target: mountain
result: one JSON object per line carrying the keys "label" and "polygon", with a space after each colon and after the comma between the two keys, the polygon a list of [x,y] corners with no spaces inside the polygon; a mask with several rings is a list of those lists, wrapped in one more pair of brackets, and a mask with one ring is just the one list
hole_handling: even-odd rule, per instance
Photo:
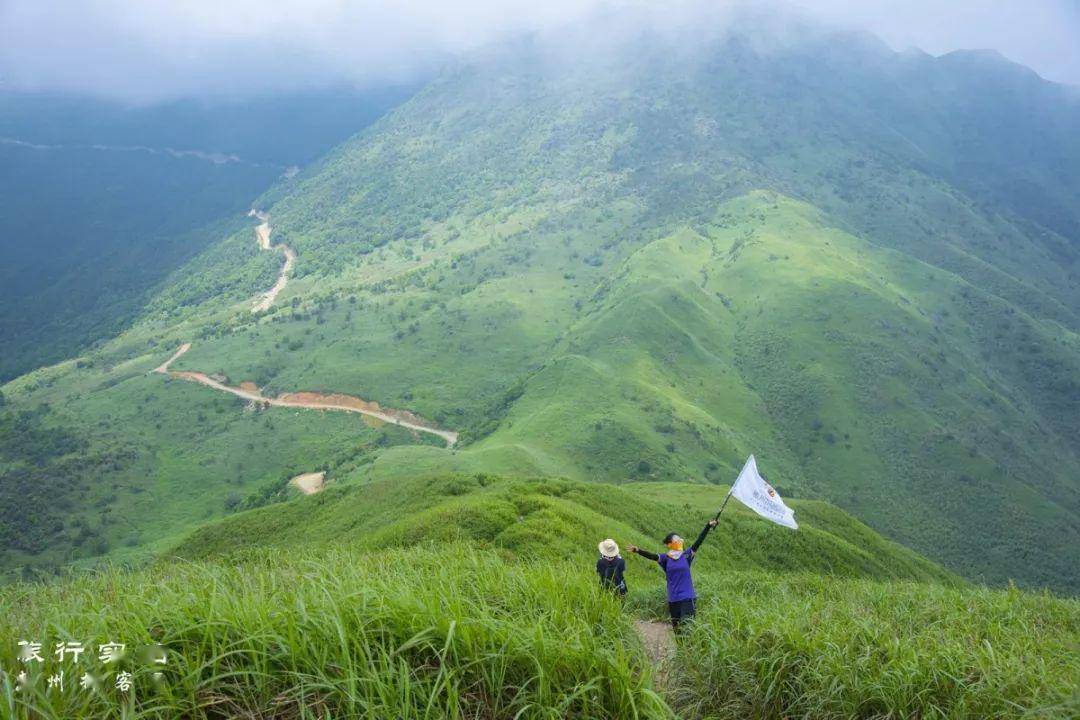
{"label": "mountain", "polygon": [[[204,115],[184,104],[102,116],[106,135],[175,149],[174,137],[229,138],[240,157],[272,149],[309,160],[247,203],[249,175],[199,156],[141,151],[149,165],[94,169],[87,147],[39,177],[73,168],[73,193],[101,232],[68,253],[19,245],[25,261],[18,300],[41,315],[4,341],[8,380],[0,392],[0,636],[43,644],[44,661],[26,664],[15,641],[0,645],[0,707],[8,717],[96,718],[123,710],[138,717],[833,718],[1058,718],[1078,715],[1080,581],[1080,319],[1080,96],[990,52],[894,53],[874,39],[759,10],[681,26],[675,11],[644,24],[621,4],[596,25],[519,39],[463,57],[414,95],[319,158],[317,137],[291,133],[296,114],[238,133],[235,107]],[[798,531],[781,528],[731,502],[693,561],[698,617],[678,642],[668,631],[662,575],[627,546],[655,549],[671,530],[693,537],[724,503],[729,484],[750,453],[798,517]],[[596,585],[596,542],[608,536],[622,544],[630,593],[621,600]],[[104,669],[93,649],[117,641],[134,651]],[[35,204],[21,221],[45,215],[48,193],[11,186]],[[54,660],[54,643],[85,643],[84,657]],[[52,141],[68,149],[86,142],[76,126]],[[145,644],[160,645],[166,663],[144,663]],[[341,127],[334,117],[301,117],[313,127]],[[50,291],[88,309],[70,316]],[[7,143],[33,160],[52,150]],[[144,194],[153,214],[122,206]],[[166,200],[191,194],[190,205],[169,212]],[[113,685],[127,671],[130,693]]]}
{"label": "mountain", "polygon": [[[0,455],[6,569],[27,574],[97,557],[136,558],[172,547],[194,524],[281,497],[291,476],[320,470],[341,487],[459,473],[608,482],[728,483],[751,452],[783,496],[829,501],[881,533],[971,579],[1077,591],[1080,542],[1080,297],[1077,269],[1080,212],[1079,95],[987,53],[895,54],[871,38],[800,25],[782,35],[753,22],[705,38],[617,32],[603,49],[582,55],[541,35],[466,58],[403,104],[293,177],[281,180],[255,204],[269,215],[270,243],[288,246],[297,257],[268,311],[252,313],[252,301],[273,284],[281,256],[258,250],[252,226],[231,226],[163,281],[130,329],[75,360],[36,371],[6,384]],[[372,402],[414,430],[379,419],[297,409]],[[429,432],[433,427],[460,433],[453,448]],[[191,346],[162,373],[151,373],[187,342]]]}
{"label": "mountain", "polygon": [[0,381],[73,356],[94,343],[115,336],[137,316],[163,279],[232,227],[221,219],[249,208],[250,202],[283,174],[308,163],[406,97],[406,90],[394,88],[363,92],[338,88],[273,98],[204,102],[183,101],[148,107],[133,107],[91,98],[0,92],[0,245],[4,261],[0,267]]}

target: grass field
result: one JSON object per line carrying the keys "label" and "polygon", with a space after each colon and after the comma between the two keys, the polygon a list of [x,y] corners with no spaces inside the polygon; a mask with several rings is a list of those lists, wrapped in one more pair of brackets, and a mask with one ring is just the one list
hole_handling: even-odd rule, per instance
{"label": "grass field", "polygon": [[1080,712],[1077,602],[1019,592],[944,588],[936,585],[855,580],[836,581],[818,576],[765,576],[760,573],[741,576],[710,576],[702,586],[708,600],[695,631],[679,649],[687,664],[674,673],[668,701],[686,718],[1021,718],[1070,718]]}
{"label": "grass field", "polygon": [[[50,584],[14,584],[0,590],[0,636],[14,640],[0,649],[0,704],[15,718],[327,717],[586,718],[1015,718],[1067,718],[1079,708],[1074,679],[1080,668],[1080,603],[1046,595],[974,587],[823,502],[793,500],[801,530],[780,529],[733,503],[702,547],[694,567],[701,601],[694,629],[659,666],[649,657],[632,621],[665,617],[663,579],[651,562],[629,555],[625,604],[598,589],[592,567],[598,537],[654,548],[670,529],[690,537],[722,501],[726,489],[706,484],[652,482],[614,485],[566,480],[521,480],[461,474],[340,484],[316,495],[256,508],[206,525],[143,570],[108,569]],[[147,665],[138,654],[107,668],[90,653],[77,663],[52,659],[31,671],[32,690],[17,689],[17,639],[162,645],[168,655],[165,667]],[[100,690],[79,689],[72,678],[105,672]],[[131,671],[135,690],[124,693],[114,687],[117,671]],[[66,671],[68,690],[47,689],[47,676]]]}
{"label": "grass field", "polygon": [[[665,665],[653,667],[630,620],[662,613],[660,575],[641,558],[629,558],[631,594],[625,607],[597,588],[587,547],[573,560],[524,560],[472,543],[410,549],[346,545],[334,550],[252,550],[226,560],[164,564],[132,574],[113,570],[54,586],[16,585],[0,590],[0,636],[14,640],[0,648],[0,707],[12,718],[408,717],[413,718],[853,718],[1065,718],[1076,714],[1080,604],[1022,593],[915,583],[711,568],[697,571],[702,599],[699,620]],[[62,668],[53,658],[31,670],[32,690],[16,689],[16,639],[97,643],[126,642],[133,656],[108,668],[89,653],[63,667],[69,680],[63,692],[47,689],[46,676]],[[165,666],[140,664],[134,646],[155,644],[165,648]],[[106,673],[100,690],[82,690],[71,681],[85,673]],[[133,688],[126,693],[115,689],[116,672],[131,671]]]}
{"label": "grass field", "polygon": [[[61,568],[71,563],[85,563],[107,552],[116,560],[141,560],[174,543],[195,524],[274,496],[287,496],[286,482],[292,475],[327,469],[332,480],[362,463],[374,449],[389,443],[422,442],[406,430],[337,413],[301,412],[282,408],[254,409],[239,399],[149,372],[156,358],[151,356],[108,370],[93,367],[77,368],[73,362],[58,372],[63,391],[45,381],[38,393],[41,405],[9,415],[9,442],[0,463],[4,476],[4,566],[11,576]],[[93,402],[80,400],[83,392],[92,396]]]}

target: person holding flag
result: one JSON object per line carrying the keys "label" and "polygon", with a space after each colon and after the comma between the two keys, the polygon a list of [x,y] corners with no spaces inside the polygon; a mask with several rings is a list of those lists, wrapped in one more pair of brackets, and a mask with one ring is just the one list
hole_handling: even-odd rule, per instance
{"label": "person holding flag", "polygon": [[673,628],[677,633],[685,620],[694,616],[696,611],[696,595],[690,571],[690,566],[700,546],[704,541],[709,531],[718,524],[720,517],[732,495],[757,514],[778,524],[798,530],[793,510],[786,506],[776,491],[758,472],[755,457],[751,455],[727,495],[717,515],[708,522],[697,539],[685,554],[683,550],[683,539],[674,532],[665,537],[664,544],[668,549],[664,555],[658,555],[631,545],[627,549],[631,552],[656,561],[666,574],[668,606]]}
{"label": "person holding flag", "polygon": [[675,533],[668,534],[664,539],[664,545],[668,548],[666,553],[659,555],[632,545],[626,548],[631,552],[657,562],[665,573],[668,605],[673,630],[679,632],[683,622],[694,616],[696,609],[696,594],[690,570],[690,566],[699,548],[704,541],[709,531],[718,524],[718,519],[714,518],[707,523],[694,543],[685,552],[683,538]]}

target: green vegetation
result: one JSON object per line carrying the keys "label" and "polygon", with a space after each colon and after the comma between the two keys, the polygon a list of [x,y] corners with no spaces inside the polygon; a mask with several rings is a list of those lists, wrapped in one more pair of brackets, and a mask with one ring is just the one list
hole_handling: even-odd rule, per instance
{"label": "green vegetation", "polygon": [[[689,536],[722,504],[727,488],[681,483],[648,483],[621,487],[562,479],[512,480],[482,475],[428,476],[330,488],[314,497],[239,514],[200,528],[166,554],[187,559],[202,559],[249,548],[272,547],[281,549],[318,548],[329,538],[367,548],[398,548],[430,543],[480,542],[529,559],[544,558],[588,557],[598,538],[613,536],[623,542],[651,548],[673,529]],[[802,529],[797,533],[782,533],[762,523],[750,512],[733,506],[725,512],[720,531],[712,534],[706,567],[749,569],[765,566],[775,569],[884,579],[897,578],[955,584],[958,578],[906,548],[884,539],[844,512],[819,501],[793,501]]]}
{"label": "green vegetation", "polygon": [[250,199],[275,181],[281,169],[233,164],[218,165],[204,160],[134,152],[92,150],[40,150],[0,143],[0,195],[3,199],[0,224],[0,330],[6,342],[0,361],[0,382],[42,366],[59,362],[98,342],[113,337],[138,317],[160,281],[187,263],[193,253],[217,243],[242,224],[235,219],[223,222],[218,219],[246,211]]}
{"label": "green vegetation", "polygon": [[[1080,591],[1080,138],[1080,101],[1068,92],[987,54],[897,55],[869,40],[800,27],[799,41],[777,47],[770,29],[734,27],[720,40],[683,45],[648,37],[568,60],[542,38],[481,53],[442,74],[406,103],[255,201],[297,256],[289,282],[269,310],[252,313],[252,300],[274,283],[282,258],[257,249],[246,197],[261,181],[235,165],[140,153],[132,164],[96,168],[78,136],[64,139],[81,158],[67,204],[42,195],[0,235],[79,239],[63,264],[55,243],[25,244],[0,277],[22,305],[0,300],[0,333],[13,349],[0,360],[0,457],[0,709],[13,718],[769,718],[1080,718],[1080,601],[1061,596]],[[591,567],[600,538],[651,548],[670,530],[690,536],[715,512],[748,453],[795,509],[801,529],[788,532],[732,503],[693,566],[701,601],[691,632],[660,662],[638,635],[666,613],[662,578],[652,562],[629,556],[626,603],[600,591]],[[171,367],[263,393],[339,392],[419,416],[461,434],[457,445],[352,414],[270,406],[154,371],[184,342],[192,345]],[[164,646],[165,669],[124,658],[134,691],[80,689],[81,672],[101,669],[92,650],[68,670],[64,690],[47,688],[55,641]],[[33,690],[18,689],[18,639],[43,641],[47,662],[32,668]],[[262,162],[269,139],[289,133],[306,160],[318,149],[286,121],[244,144]],[[48,151],[6,142],[0,150],[13,156],[47,180]],[[323,471],[326,489],[301,497],[290,478]],[[0,174],[6,204],[18,205],[18,179]],[[153,202],[130,214],[131,182]],[[141,143],[173,137],[167,123]],[[167,187],[190,196],[178,211]],[[742,31],[769,37],[767,53]],[[193,123],[198,137],[230,138]]]}
{"label": "green vegetation", "polygon": [[[131,576],[114,572],[33,599],[42,614],[10,623],[10,609],[25,600],[26,587],[2,595],[4,638],[55,632],[58,625],[74,637],[125,638],[131,645],[161,643],[171,659],[160,690],[154,691],[148,667],[134,673],[135,690],[126,701],[110,686],[98,695],[76,689],[59,696],[42,690],[28,698],[12,688],[8,677],[0,685],[0,704],[11,717],[60,718],[120,717],[145,718],[256,716],[288,717],[535,718],[591,717],[600,718],[665,717],[664,704],[648,687],[649,677],[629,620],[579,572],[569,584],[555,566],[515,566],[459,548],[448,551],[413,553],[409,556],[342,552],[292,559],[266,552],[244,565],[184,565]],[[98,612],[102,596],[116,598],[105,617]],[[4,646],[0,661],[5,668],[13,666],[14,654]]]}
{"label": "green vegetation", "polygon": [[[100,691],[45,689],[45,677],[59,667],[54,659],[34,670],[34,691],[15,689],[16,644],[0,646],[0,704],[14,718],[278,716],[691,718],[794,717],[1067,718],[1079,708],[1074,679],[1080,668],[1080,602],[1019,592],[975,589],[821,502],[795,502],[802,529],[792,533],[733,507],[704,545],[694,568],[701,599],[698,622],[661,665],[650,660],[631,620],[664,615],[662,577],[644,558],[628,557],[630,594],[625,605],[598,588],[592,566],[599,531],[652,547],[661,533],[707,516],[724,491],[710,486],[652,483],[618,488],[599,484],[450,476],[343,488],[239,514],[204,528],[152,567],[132,572],[110,569],[48,585],[14,584],[0,590],[0,636],[16,639],[162,645],[168,653],[166,667],[142,665],[135,655],[109,671],[132,671],[135,690],[123,695],[108,674]],[[67,676],[106,669],[89,652]]]}
{"label": "green vegetation", "polygon": [[[863,39],[807,31],[791,46],[760,54],[738,36],[673,52],[661,39],[562,64],[542,44],[504,48],[449,69],[407,102],[256,202],[270,213],[274,242],[287,242],[298,254],[292,278],[269,311],[253,315],[250,301],[271,283],[281,257],[256,251],[250,225],[236,224],[161,281],[130,328],[71,362],[27,374],[3,385],[4,412],[76,441],[33,470],[50,485],[60,475],[98,506],[74,502],[63,529],[40,533],[32,550],[5,551],[0,568],[19,574],[98,556],[135,557],[171,546],[199,522],[281,498],[287,474],[331,466],[331,484],[343,487],[458,473],[625,483],[676,482],[727,483],[750,452],[785,496],[826,501],[967,579],[1074,593],[1080,586],[1080,377],[1080,285],[1076,280],[1080,147],[1069,129],[1080,124],[1080,107],[1067,92],[991,57],[898,55]],[[462,434],[453,450],[347,418],[273,410],[264,415],[206,388],[145,375],[185,341],[194,345],[174,366],[256,384],[267,394],[302,390],[345,393],[416,414]],[[42,505],[43,493],[12,496],[3,536],[24,534],[10,524]],[[34,482],[19,451],[4,452],[0,472],[19,473],[19,488]],[[4,421],[0,445],[17,442],[15,421]],[[104,483],[96,460],[120,463]],[[152,489],[155,506],[131,499]],[[59,463],[87,469],[68,477]]]}
{"label": "green vegetation", "polygon": [[66,97],[0,91],[0,329],[5,351],[0,356],[0,383],[42,365],[56,363],[119,333],[140,315],[172,274],[203,249],[215,246],[243,224],[233,216],[248,211],[251,201],[278,179],[289,166],[305,165],[406,97],[406,89],[358,91],[338,88],[232,102],[177,102],[139,107],[82,97]]}
{"label": "green vegetation", "polygon": [[[405,430],[391,426],[373,427],[354,415],[253,408],[236,398],[146,372],[153,364],[151,359],[114,368],[70,364],[53,370],[60,373],[58,381],[43,374],[36,379],[40,404],[29,410],[16,404],[0,409],[0,485],[5,571],[26,577],[42,572],[58,573],[67,565],[108,553],[115,558],[136,559],[174,543],[192,524],[281,496],[286,479],[300,473],[326,469],[332,479],[364,462],[369,453],[387,444],[421,442]],[[95,402],[79,402],[82,393],[91,394]]]}
{"label": "green vegetation", "polygon": [[879,718],[883,717],[958,718],[1069,718],[1080,712],[1080,694],[1076,684],[1080,655],[1077,651],[1078,603],[1011,591],[947,589],[932,585],[832,579],[804,575],[779,577],[748,573],[735,576],[708,577],[701,586],[708,599],[693,631],[678,651],[688,661],[672,673],[669,700],[683,718]]}

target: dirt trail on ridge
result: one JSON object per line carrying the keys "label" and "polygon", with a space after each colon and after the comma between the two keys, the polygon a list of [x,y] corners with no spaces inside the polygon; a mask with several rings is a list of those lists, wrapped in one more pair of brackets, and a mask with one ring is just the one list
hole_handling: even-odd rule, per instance
{"label": "dirt trail on ridge", "polygon": [[666,683],[667,678],[666,661],[675,654],[675,641],[670,623],[665,622],[644,620],[634,620],[636,629],[641,637],[654,668],[656,689],[662,689]]}
{"label": "dirt trail on ridge", "polygon": [[277,296],[284,288],[288,281],[288,276],[293,266],[297,256],[294,250],[284,243],[275,246],[271,245],[270,238],[272,230],[267,213],[252,209],[248,214],[262,221],[255,229],[256,236],[259,247],[263,250],[281,250],[285,259],[275,284],[256,301],[252,309],[253,313],[261,312],[270,308]]}
{"label": "dirt trail on ridge", "polygon": [[310,392],[285,393],[275,398],[264,396],[257,388],[253,390],[245,383],[246,387],[232,387],[201,372],[170,370],[170,365],[189,350],[192,344],[185,343],[164,363],[153,371],[171,377],[201,384],[210,388],[236,396],[254,403],[259,403],[270,406],[349,412],[365,415],[418,432],[426,433],[442,438],[449,448],[457,443],[458,433],[438,428],[431,423],[410,412],[381,407],[378,403],[343,394],[326,394]]}

